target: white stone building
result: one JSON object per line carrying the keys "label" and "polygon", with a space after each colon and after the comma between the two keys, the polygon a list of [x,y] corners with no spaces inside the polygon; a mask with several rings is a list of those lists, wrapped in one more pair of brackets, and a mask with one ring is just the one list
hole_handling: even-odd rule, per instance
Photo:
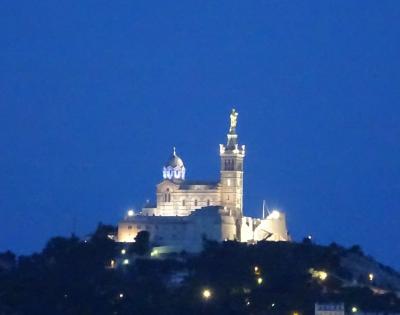
{"label": "white stone building", "polygon": [[274,211],[265,218],[252,218],[243,216],[243,165],[245,154],[245,145],[238,145],[238,138],[236,131],[238,113],[233,109],[230,118],[231,122],[226,145],[220,145],[220,180],[214,182],[188,181],[185,177],[186,169],[182,160],[176,153],[175,148],[170,158],[163,169],[163,180],[157,185],[155,205],[148,204],[137,214],[130,212],[118,225],[117,242],[134,242],[134,239],[139,231],[145,230],[150,232],[150,238],[153,243],[160,246],[169,246],[177,251],[184,250],[190,252],[197,252],[201,250],[204,238],[217,241],[236,240],[243,242],[255,242],[260,240],[285,241],[289,240],[284,212]]}

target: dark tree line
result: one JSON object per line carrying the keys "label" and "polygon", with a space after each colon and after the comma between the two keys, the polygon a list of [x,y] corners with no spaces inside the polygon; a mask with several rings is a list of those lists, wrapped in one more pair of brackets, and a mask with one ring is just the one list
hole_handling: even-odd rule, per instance
{"label": "dark tree line", "polygon": [[[296,310],[301,314],[313,314],[314,302],[342,301],[349,305],[356,305],[361,309],[388,311],[400,311],[400,301],[392,294],[375,295],[366,287],[345,287],[340,279],[351,278],[351,274],[340,266],[340,257],[350,251],[363,255],[360,248],[345,249],[336,244],[326,247],[313,244],[308,240],[301,243],[283,243],[261,242],[256,245],[228,242],[221,244],[205,241],[205,251],[198,255],[178,254],[161,257],[152,257],[148,233],[140,233],[135,242],[129,245],[117,243],[107,237],[115,231],[111,226],[99,225],[96,231],[85,241],[74,236],[52,238],[40,254],[17,257],[11,252],[0,253],[0,315],[69,315],[136,314],[140,315],[213,314],[291,314]],[[325,280],[313,279],[309,269],[324,270],[339,277],[329,277]],[[204,295],[207,289],[210,296]]]}

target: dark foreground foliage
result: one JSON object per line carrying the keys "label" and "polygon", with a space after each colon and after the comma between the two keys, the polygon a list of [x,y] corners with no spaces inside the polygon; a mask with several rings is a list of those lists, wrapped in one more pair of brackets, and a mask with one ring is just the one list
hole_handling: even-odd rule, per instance
{"label": "dark foreground foliage", "polygon": [[[388,311],[400,311],[400,302],[393,293],[375,295],[367,285],[349,285],[352,275],[340,266],[340,257],[353,249],[347,250],[335,244],[328,247],[315,245],[310,242],[296,243],[278,243],[262,242],[255,245],[227,242],[220,244],[206,241],[204,253],[195,256],[184,253],[161,258],[150,254],[147,234],[141,234],[135,243],[128,247],[114,242],[106,236],[112,231],[112,227],[101,225],[91,238],[85,241],[73,236],[69,238],[52,238],[41,253],[17,258],[10,252],[0,254],[0,315],[76,315],[129,314],[148,315],[245,314],[292,314],[296,311],[302,314],[313,314],[314,302],[345,302],[347,306],[356,305],[361,309]],[[309,272],[310,268],[327,271],[329,275],[326,280],[314,279]],[[207,288],[211,295],[207,300],[202,294]],[[357,254],[363,255],[360,249]],[[127,251],[121,254],[123,248]]]}

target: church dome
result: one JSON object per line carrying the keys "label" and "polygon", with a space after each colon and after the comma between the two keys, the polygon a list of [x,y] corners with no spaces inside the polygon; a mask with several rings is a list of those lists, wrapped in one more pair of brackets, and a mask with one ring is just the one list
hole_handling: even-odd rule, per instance
{"label": "church dome", "polygon": [[184,164],[182,160],[176,153],[175,147],[173,153],[171,156],[168,161],[165,165],[165,167],[171,166],[173,168],[180,167],[184,167]]}
{"label": "church dome", "polygon": [[182,160],[176,153],[176,151],[174,147],[173,152],[173,153],[168,161],[165,165],[163,169],[163,177],[164,179],[168,179],[173,181],[177,180],[178,182],[184,180],[185,178],[185,169],[184,164]]}

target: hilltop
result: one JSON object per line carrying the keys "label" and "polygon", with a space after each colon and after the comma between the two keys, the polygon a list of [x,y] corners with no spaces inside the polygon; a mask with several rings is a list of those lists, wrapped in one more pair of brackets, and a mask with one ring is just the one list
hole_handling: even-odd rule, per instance
{"label": "hilltop", "polygon": [[345,248],[336,244],[325,246],[314,244],[306,238],[302,243],[288,242],[259,242],[253,245],[235,242],[216,243],[204,240],[204,252],[197,255],[190,255],[186,253],[163,255],[150,247],[148,233],[139,233],[136,242],[129,245],[114,242],[107,236],[114,231],[112,226],[100,225],[90,238],[83,240],[73,236],[68,238],[58,237],[50,239],[41,253],[17,257],[12,252],[0,253],[0,314],[8,315],[27,314],[31,315],[96,314],[192,314],[291,314],[296,311],[302,314],[313,314],[314,302],[345,302],[347,307],[356,306],[360,309],[399,312],[400,308],[400,274],[394,270],[365,255],[359,246]]}

